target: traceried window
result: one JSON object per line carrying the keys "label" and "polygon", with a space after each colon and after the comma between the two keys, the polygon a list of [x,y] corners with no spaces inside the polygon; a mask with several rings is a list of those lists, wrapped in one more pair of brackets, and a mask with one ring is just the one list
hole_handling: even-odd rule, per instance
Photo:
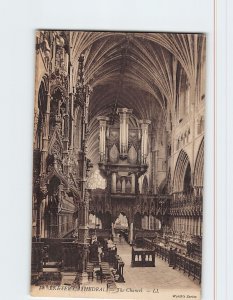
{"label": "traceried window", "polygon": [[104,179],[101,175],[99,170],[94,170],[96,171],[93,171],[88,180],[87,184],[89,189],[105,189],[106,187],[106,179]]}

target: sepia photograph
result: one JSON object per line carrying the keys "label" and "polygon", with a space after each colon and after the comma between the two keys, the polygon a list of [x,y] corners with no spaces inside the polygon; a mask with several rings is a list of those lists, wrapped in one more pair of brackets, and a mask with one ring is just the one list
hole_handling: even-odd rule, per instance
{"label": "sepia photograph", "polygon": [[181,298],[201,300],[204,181],[205,96],[206,70],[206,33],[156,32],[86,31],[41,29],[35,32],[35,62],[33,160],[31,271],[31,296],[133,299],[159,299],[163,300]]}

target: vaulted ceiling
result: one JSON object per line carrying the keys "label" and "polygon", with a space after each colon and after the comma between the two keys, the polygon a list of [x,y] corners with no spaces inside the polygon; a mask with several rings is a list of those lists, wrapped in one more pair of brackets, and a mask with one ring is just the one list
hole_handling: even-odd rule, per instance
{"label": "vaulted ceiling", "polygon": [[188,81],[195,84],[197,76],[198,67],[205,43],[205,36],[199,34],[149,33],[101,32],[73,32],[69,32],[71,48],[71,57],[74,68],[74,86],[77,79],[78,57],[84,53],[85,61],[85,80],[93,89],[90,101],[90,136],[88,142],[88,148],[89,156],[95,165],[98,161],[98,125],[96,117],[100,115],[107,115],[111,113],[113,106],[133,108],[133,113],[137,119],[151,119],[154,130],[165,123],[167,107],[173,108],[176,95],[176,85],[177,73],[179,69],[183,69],[187,76]]}

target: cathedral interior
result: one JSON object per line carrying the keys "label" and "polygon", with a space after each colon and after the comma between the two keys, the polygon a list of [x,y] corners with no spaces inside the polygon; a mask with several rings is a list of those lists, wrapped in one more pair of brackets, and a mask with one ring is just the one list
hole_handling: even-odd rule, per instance
{"label": "cathedral interior", "polygon": [[32,237],[31,283],[34,287],[48,283],[58,285],[85,286],[86,282],[94,282],[110,291],[126,285],[133,286],[132,277],[138,283],[137,277],[141,271],[149,288],[155,285],[169,287],[178,284],[173,278],[179,278],[180,285],[199,289],[201,281],[204,142],[204,130],[206,47],[206,38],[204,34],[120,32],[44,31],[37,31],[36,36],[36,47],[35,108],[34,115]]}

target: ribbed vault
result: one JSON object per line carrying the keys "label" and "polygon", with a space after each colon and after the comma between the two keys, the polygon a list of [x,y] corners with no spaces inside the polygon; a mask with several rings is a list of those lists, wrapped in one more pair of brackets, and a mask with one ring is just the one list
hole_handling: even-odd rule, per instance
{"label": "ribbed vault", "polygon": [[175,34],[153,33],[97,32],[70,32],[70,42],[72,46],[71,55],[72,62],[74,69],[74,80],[73,84],[75,88],[77,80],[78,57],[83,54],[85,58],[85,82],[91,85],[93,91],[90,101],[90,121],[88,145],[88,156],[95,165],[98,161],[98,124],[95,117],[102,115],[108,115],[112,112],[114,105],[121,107],[133,108],[133,113],[137,119],[150,119],[154,129],[162,127],[158,122],[165,124],[166,120],[167,111],[173,111],[175,106],[176,91],[178,72],[182,68],[189,82],[195,85],[197,75],[198,65],[205,46],[205,39],[204,35],[196,34]]}

